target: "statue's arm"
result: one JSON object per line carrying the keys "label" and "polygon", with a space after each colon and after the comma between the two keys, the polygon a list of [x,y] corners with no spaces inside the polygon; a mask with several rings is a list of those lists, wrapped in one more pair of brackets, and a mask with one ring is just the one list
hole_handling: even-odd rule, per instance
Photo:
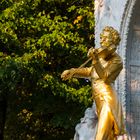
{"label": "statue's arm", "polygon": [[114,82],[116,78],[119,74],[123,67],[123,64],[121,59],[119,55],[118,57],[117,53],[110,61],[106,67],[103,67],[103,66],[100,61],[100,60],[95,63],[94,66],[95,69],[99,77],[105,81],[105,82],[110,83]]}
{"label": "statue's arm", "polygon": [[92,67],[86,67],[84,68],[72,68],[73,73],[74,71],[73,77],[80,78],[90,78],[91,76]]}
{"label": "statue's arm", "polygon": [[68,70],[66,70],[61,74],[61,78],[64,80],[67,80],[73,77],[80,78],[90,78],[91,76],[92,67],[87,67],[85,68],[72,68]]}

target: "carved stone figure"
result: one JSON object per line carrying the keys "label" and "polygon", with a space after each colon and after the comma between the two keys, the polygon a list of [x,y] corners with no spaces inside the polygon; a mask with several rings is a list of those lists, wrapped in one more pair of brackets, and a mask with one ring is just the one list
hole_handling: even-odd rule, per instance
{"label": "carved stone figure", "polygon": [[76,131],[74,138],[74,140],[93,140],[93,138],[94,138],[96,134],[97,124],[97,115],[95,110],[96,108],[95,109],[95,104],[92,104],[94,105],[90,108],[87,108],[85,112],[85,116],[82,118],[81,119],[80,123],[78,124],[77,125],[75,129]]}
{"label": "carved stone figure", "polygon": [[115,52],[120,41],[120,37],[118,31],[116,30],[112,27],[106,26],[108,27],[105,27],[100,35],[100,41],[101,47],[97,49],[91,48],[88,53],[88,57],[92,58],[92,63],[91,67],[78,68],[74,68],[67,70],[64,71],[61,76],[63,80],[66,80],[73,77],[83,78],[84,77],[91,79],[93,97],[96,105],[96,109],[98,121],[96,132],[96,134],[93,140],[117,140],[117,136],[121,135],[125,133],[123,118],[122,110],[121,105],[117,96],[117,94],[113,86],[113,84],[123,67],[122,60],[120,56]]}

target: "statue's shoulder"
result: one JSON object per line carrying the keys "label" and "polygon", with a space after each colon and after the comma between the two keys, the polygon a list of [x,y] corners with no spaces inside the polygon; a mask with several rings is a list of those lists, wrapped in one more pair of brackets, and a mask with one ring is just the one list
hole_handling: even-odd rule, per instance
{"label": "statue's shoulder", "polygon": [[122,60],[121,56],[117,53],[115,52],[113,56],[113,58],[118,60],[122,61]]}
{"label": "statue's shoulder", "polygon": [[114,64],[123,66],[123,61],[119,54],[115,52],[109,61],[108,64]]}

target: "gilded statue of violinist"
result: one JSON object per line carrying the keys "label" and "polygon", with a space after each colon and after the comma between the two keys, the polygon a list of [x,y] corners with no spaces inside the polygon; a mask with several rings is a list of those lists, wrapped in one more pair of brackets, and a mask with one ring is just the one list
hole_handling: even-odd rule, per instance
{"label": "gilded statue of violinist", "polygon": [[122,60],[121,58],[115,51],[120,42],[120,36],[118,32],[112,27],[109,26],[105,27],[100,35],[100,41],[101,47],[98,49],[91,48],[88,52],[88,57],[92,57],[92,63],[91,67],[77,68],[73,68],[69,70],[65,70],[62,74],[61,76],[63,80],[66,80],[70,78],[75,77],[82,78],[87,77],[91,79],[92,87],[92,92],[93,96],[96,106],[96,110],[98,118],[98,123],[96,133],[96,137],[92,140],[117,140],[117,136],[121,135],[125,133],[124,126],[122,110],[121,105],[118,99],[117,94],[113,87],[113,84],[116,78],[119,74],[123,67]]}

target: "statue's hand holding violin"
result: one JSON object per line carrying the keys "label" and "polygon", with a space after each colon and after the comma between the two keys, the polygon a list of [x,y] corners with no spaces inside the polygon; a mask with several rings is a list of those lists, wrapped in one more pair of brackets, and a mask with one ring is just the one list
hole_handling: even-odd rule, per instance
{"label": "statue's hand holding violin", "polygon": [[92,58],[92,63],[96,63],[99,59],[98,53],[99,55],[98,50],[99,49],[96,49],[92,47],[93,48],[90,48],[87,54],[87,57]]}

